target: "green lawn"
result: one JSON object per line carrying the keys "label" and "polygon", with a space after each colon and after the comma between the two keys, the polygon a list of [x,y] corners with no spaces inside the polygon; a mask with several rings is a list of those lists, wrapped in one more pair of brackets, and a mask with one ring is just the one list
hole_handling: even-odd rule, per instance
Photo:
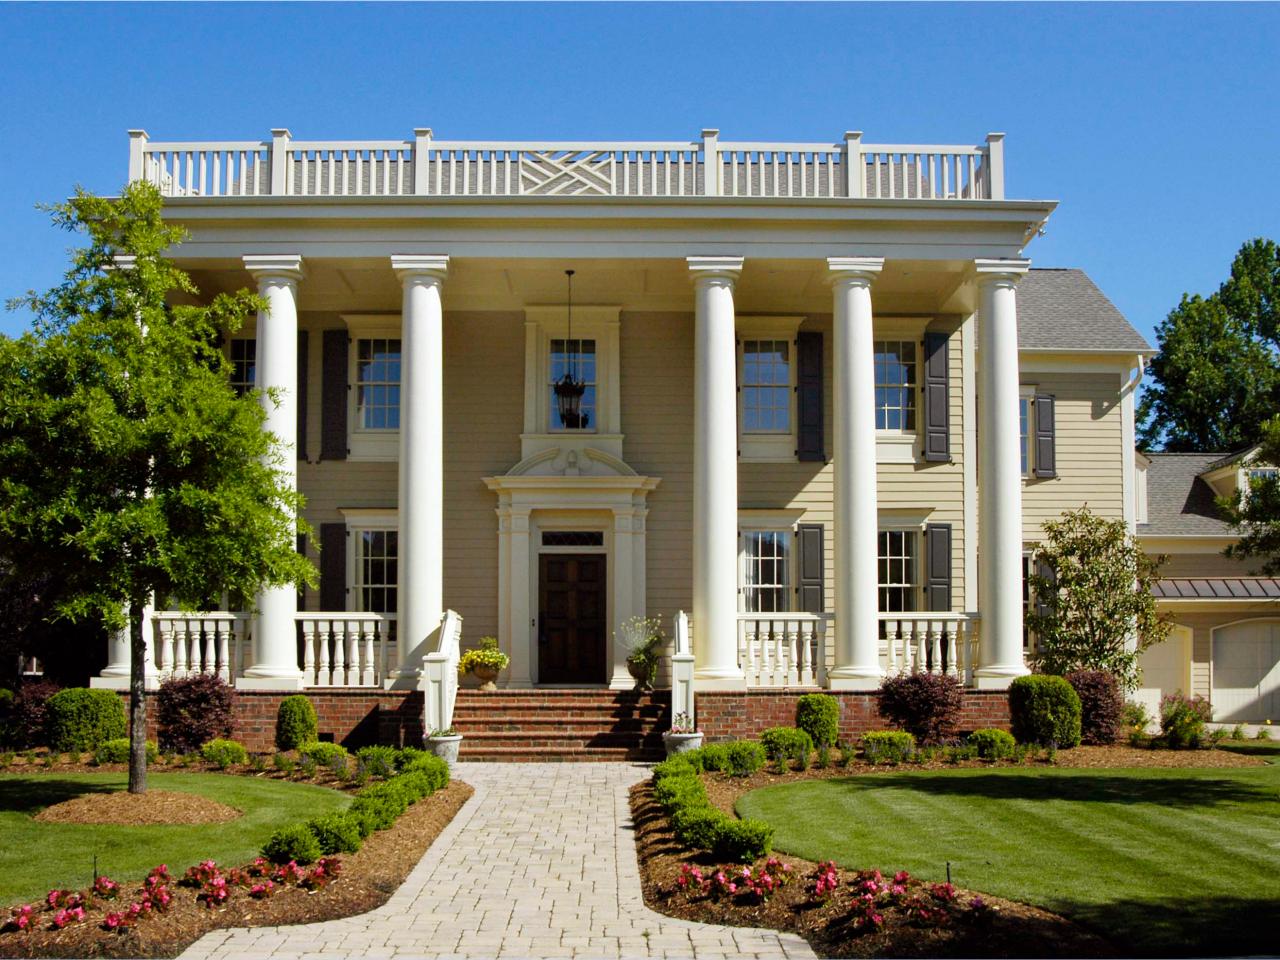
{"label": "green lawn", "polygon": [[738,813],[773,823],[776,849],[812,860],[832,858],[848,868],[906,869],[925,878],[942,879],[950,860],[954,882],[965,887],[1040,906],[1073,918],[1111,938],[1125,953],[1138,955],[1275,953],[1275,924],[1280,906],[1280,764],[1261,767],[1222,769],[1028,769],[1004,768],[906,772],[798,782],[759,789],[739,798]]}
{"label": "green lawn", "polygon": [[154,866],[165,862],[176,875],[205,858],[236,866],[253,858],[269,835],[280,826],[347,807],[350,799],[335,790],[309,785],[220,774],[149,774],[148,782],[151,789],[197,793],[244,811],[244,816],[226,823],[196,826],[121,826],[38,823],[32,819],[41,809],[88,792],[122,790],[128,781],[124,774],[82,774],[0,775],[0,906],[40,898],[52,887],[84,888],[92,882],[95,853],[99,872],[121,881],[138,881]]}

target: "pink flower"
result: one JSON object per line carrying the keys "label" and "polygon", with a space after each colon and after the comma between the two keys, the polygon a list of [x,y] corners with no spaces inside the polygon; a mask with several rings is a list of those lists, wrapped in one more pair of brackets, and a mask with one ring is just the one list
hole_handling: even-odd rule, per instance
{"label": "pink flower", "polygon": [[911,879],[910,875],[907,871],[903,870],[895,874],[894,878],[894,882],[898,884],[906,884]]}

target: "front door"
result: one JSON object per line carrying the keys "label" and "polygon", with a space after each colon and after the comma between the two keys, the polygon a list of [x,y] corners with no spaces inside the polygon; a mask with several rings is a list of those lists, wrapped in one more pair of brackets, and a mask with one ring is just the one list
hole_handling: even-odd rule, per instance
{"label": "front door", "polygon": [[542,554],[539,559],[538,682],[543,684],[564,683],[607,683],[605,664],[606,642],[606,559],[604,555]]}

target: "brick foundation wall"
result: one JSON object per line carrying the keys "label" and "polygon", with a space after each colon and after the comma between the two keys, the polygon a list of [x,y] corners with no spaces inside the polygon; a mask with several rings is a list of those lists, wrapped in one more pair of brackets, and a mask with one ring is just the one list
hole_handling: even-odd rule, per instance
{"label": "brick foundation wall", "polygon": [[[352,749],[371,744],[380,743],[401,746],[421,746],[423,700],[419,691],[343,690],[311,690],[304,692],[316,709],[319,733],[322,739],[331,739]],[[275,725],[280,702],[288,692],[237,690],[233,712],[233,739],[243,743],[250,752],[266,752],[274,749]],[[155,740],[157,733],[153,695],[148,694],[148,737]],[[128,696],[123,694],[127,710]]]}
{"label": "brick foundation wall", "polygon": [[[794,726],[797,699],[812,690],[784,690],[700,691],[695,694],[698,725],[708,741],[754,738],[771,726]],[[840,702],[840,738],[851,743],[868,731],[891,728],[877,711],[877,694],[873,691],[838,691],[830,693]],[[958,728],[962,732],[991,727],[1008,730],[1009,726],[1007,693],[1003,691],[980,691],[966,690]]]}

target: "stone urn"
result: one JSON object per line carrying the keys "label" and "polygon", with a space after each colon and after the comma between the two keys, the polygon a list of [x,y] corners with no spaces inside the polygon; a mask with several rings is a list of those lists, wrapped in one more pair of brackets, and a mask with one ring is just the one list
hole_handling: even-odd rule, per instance
{"label": "stone urn", "polygon": [[629,673],[635,682],[635,690],[644,691],[652,689],[650,678],[651,667],[647,660],[639,659],[628,659],[626,662]]}
{"label": "stone urn", "polygon": [[702,746],[704,736],[703,732],[680,733],[669,731],[662,734],[667,757],[685,752],[698,749]]}
{"label": "stone urn", "polygon": [[460,743],[464,737],[460,734],[447,734],[443,735],[429,736],[425,739],[425,747],[432,754],[446,761],[449,766],[453,767],[458,761]]}
{"label": "stone urn", "polygon": [[497,687],[495,682],[500,670],[497,667],[477,665],[473,667],[471,672],[481,683],[479,690],[489,692],[496,691]]}

